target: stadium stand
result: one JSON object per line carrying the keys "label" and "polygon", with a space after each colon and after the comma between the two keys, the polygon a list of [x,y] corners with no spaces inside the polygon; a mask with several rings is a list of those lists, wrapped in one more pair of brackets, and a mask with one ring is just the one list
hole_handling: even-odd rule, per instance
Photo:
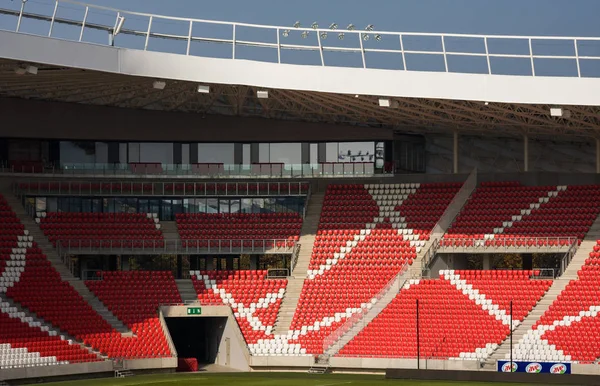
{"label": "stadium stand", "polygon": [[160,304],[177,304],[182,302],[173,276],[171,272],[129,271],[121,271],[119,272],[102,272],[102,280],[85,282],[88,287],[107,307],[113,313],[130,328],[136,338],[127,338],[113,333],[108,336],[90,337],[90,342],[93,346],[104,347],[109,357],[140,358],[172,356],[157,315],[157,310]]}
{"label": "stadium stand", "polygon": [[[285,290],[287,279],[267,279],[267,271],[261,270],[250,270],[248,271],[191,271],[190,275],[200,303],[208,305],[228,305],[232,308],[246,342],[251,346],[262,340],[272,337],[272,330]],[[297,354],[301,353],[299,347]]]}
{"label": "stadium stand", "polygon": [[158,220],[154,214],[138,213],[91,213],[69,212],[43,212],[39,218],[40,227],[55,247],[58,240],[64,244],[73,243],[82,247],[103,247],[107,246],[126,247],[162,246],[163,237]]}
{"label": "stadium stand", "polygon": [[599,330],[600,320],[598,313],[600,309],[600,295],[598,288],[600,281],[600,241],[599,239],[584,264],[578,271],[576,280],[571,280],[548,309],[525,335],[513,349],[513,355],[518,360],[529,360],[533,359],[545,361],[566,361],[595,362],[600,356],[600,350],[598,344],[600,340]]}
{"label": "stadium stand", "polygon": [[218,246],[218,240],[235,240],[233,246],[263,246],[262,243],[284,243],[290,246],[299,239],[300,230],[302,225],[302,217],[296,213],[270,213],[256,214],[252,213],[226,214],[201,214],[176,214],[176,220],[179,233],[184,245],[206,247],[212,242],[213,246]]}
{"label": "stadium stand", "polygon": [[[541,238],[536,241],[542,245],[552,245],[568,243],[567,237],[575,237],[581,240],[600,212],[600,185],[572,186],[523,186],[517,182],[491,182],[482,184],[476,190],[448,231],[442,245],[474,246],[476,240],[485,240],[485,246],[503,245],[503,239],[512,239],[507,243],[520,243],[531,244],[533,237]],[[554,239],[544,240],[546,236]]]}
{"label": "stadium stand", "polygon": [[425,358],[447,359],[452,358],[469,360],[484,359],[495,350],[510,332],[510,301],[515,297],[512,320],[515,325],[522,320],[542,297],[553,281],[536,279],[536,271],[463,271],[443,270],[438,279],[410,280],[392,302],[348,344],[340,350],[339,356],[390,357],[417,358],[417,316],[416,305],[419,300],[419,322],[420,354]]}

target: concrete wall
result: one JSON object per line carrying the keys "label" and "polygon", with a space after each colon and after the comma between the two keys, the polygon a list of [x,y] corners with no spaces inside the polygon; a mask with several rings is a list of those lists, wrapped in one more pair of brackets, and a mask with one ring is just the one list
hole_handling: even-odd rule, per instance
{"label": "concrete wall", "polygon": [[21,368],[17,369],[0,370],[0,381],[5,380],[34,379],[38,378],[42,379],[46,379],[54,377],[61,377],[88,374],[103,373],[112,375],[113,371],[113,365],[112,361],[105,361],[103,362],[99,362],[75,364],[40,367]]}
{"label": "concrete wall", "polygon": [[[187,306],[164,306],[160,308],[165,318],[176,317],[188,317],[192,318],[199,317],[220,317],[227,318],[226,325],[221,340],[215,364],[242,371],[250,371],[250,354],[248,348],[230,307],[228,306],[202,306],[202,315],[187,315]],[[228,361],[226,343],[229,340],[229,359]],[[191,307],[198,307],[193,305]]]}

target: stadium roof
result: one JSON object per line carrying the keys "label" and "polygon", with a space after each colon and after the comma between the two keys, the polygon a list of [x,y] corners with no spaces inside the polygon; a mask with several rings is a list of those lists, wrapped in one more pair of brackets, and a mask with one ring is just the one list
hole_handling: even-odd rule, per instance
{"label": "stadium roof", "polygon": [[[55,52],[28,43],[34,36],[0,32],[0,40],[5,48],[0,64],[0,96],[133,108],[316,122],[386,128],[403,133],[470,133],[499,136],[531,136],[583,138],[600,137],[600,110],[593,90],[599,79],[582,75],[585,63],[597,65],[600,56],[576,56],[551,56],[535,56],[531,43],[542,38],[463,36],[440,36],[444,52],[432,52],[444,56],[445,73],[414,71],[396,71],[397,75],[366,67],[365,55],[373,53],[401,54],[403,63],[411,52],[401,49],[362,48],[365,32],[345,30],[346,34],[358,33],[361,49],[324,47],[319,40],[316,50],[323,52],[330,50],[362,53],[364,69],[334,68],[327,66],[321,55],[321,66],[274,64],[285,67],[285,71],[273,71],[272,63],[256,64],[247,60],[215,59],[211,62],[188,62],[195,57],[85,44],[67,41],[70,58],[63,59],[57,46]],[[529,39],[530,52],[523,55],[460,52],[451,54],[465,58],[488,58],[487,74],[454,74],[449,71],[450,55],[443,44],[452,38],[473,39],[487,43],[493,39]],[[16,10],[0,10],[4,15],[50,22],[50,36],[54,25],[64,24],[81,28],[81,38],[86,27],[113,34],[117,28],[124,34],[146,37],[146,47],[150,38],[158,38],[168,43],[188,40],[188,49],[195,40],[208,40],[231,45],[231,40],[166,35],[151,31],[152,22],[148,22],[148,31],[128,25],[123,19],[124,27],[117,27],[123,11],[117,13],[115,26],[87,23],[83,20],[60,18],[56,15],[43,15]],[[531,59],[532,75],[545,59],[573,60],[578,65],[575,77],[514,76],[493,74],[490,60],[501,58]],[[249,73],[262,71],[271,77],[257,81],[242,79],[244,68]],[[274,46],[270,43],[236,41],[234,34],[233,52],[236,47]],[[279,42],[282,27],[259,26],[276,29],[278,43],[275,47],[279,57],[286,47]],[[315,47],[290,45],[287,49],[310,52]],[[238,70],[224,71],[224,61],[239,64]],[[562,116],[551,116],[550,108],[562,106]],[[63,4],[85,6],[86,11],[93,7],[70,1],[61,0]],[[320,73],[318,79],[309,72],[316,68],[329,71]],[[257,91],[268,90],[268,98],[257,98]],[[108,59],[101,58],[106,53],[117,65],[113,71]],[[210,93],[199,92],[198,84],[210,87]],[[229,23],[189,20],[190,29],[194,23]],[[375,36],[380,33],[385,37],[396,33],[368,31]],[[572,42],[578,47],[578,38],[556,38]],[[295,79],[289,79],[294,70],[303,75]],[[165,81],[164,88],[155,86],[156,80]],[[35,44],[47,44],[49,38],[42,38]],[[350,76],[333,79],[332,74]],[[135,17],[153,16],[134,13]],[[573,104],[567,102],[580,100],[585,102]],[[587,38],[596,44],[600,39]],[[55,45],[64,42],[52,39]],[[111,55],[117,50],[123,55]],[[424,51],[412,51],[422,56]],[[222,71],[215,76],[215,68]],[[195,66],[202,64],[201,72]],[[31,65],[36,71],[27,71]],[[316,29],[317,34],[327,31]]]}

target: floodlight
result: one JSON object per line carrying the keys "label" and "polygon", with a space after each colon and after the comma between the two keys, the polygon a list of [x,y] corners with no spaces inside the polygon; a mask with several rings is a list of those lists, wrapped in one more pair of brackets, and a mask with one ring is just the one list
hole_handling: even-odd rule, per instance
{"label": "floodlight", "polygon": [[334,23],[332,23],[329,28],[332,30],[337,30],[338,28],[338,24]]}
{"label": "floodlight", "polygon": [[367,31],[373,31],[374,27],[372,24],[370,24],[364,29]]}
{"label": "floodlight", "polygon": [[338,34],[338,38],[339,40],[343,40],[345,36],[346,35],[342,32]]}
{"label": "floodlight", "polygon": [[391,105],[391,103],[390,99],[379,98],[379,106],[382,107],[390,107]]}
{"label": "floodlight", "polygon": [[354,24],[350,24],[347,26],[347,30],[351,31],[355,30],[355,28]]}
{"label": "floodlight", "polygon": [[295,28],[299,28],[301,24],[299,21],[296,21],[293,26]]}
{"label": "floodlight", "polygon": [[562,117],[563,115],[563,109],[561,108],[551,108],[550,111],[551,116],[556,117]]}
{"label": "floodlight", "polygon": [[260,90],[258,91],[257,92],[257,97],[260,99],[267,99],[269,98],[268,93],[269,92],[264,90]]}
{"label": "floodlight", "polygon": [[153,84],[153,88],[156,89],[161,90],[165,89],[166,85],[166,82],[162,81],[154,81]]}
{"label": "floodlight", "polygon": [[362,34],[362,37],[364,41],[368,41],[370,39],[370,35],[368,34]]}
{"label": "floodlight", "polygon": [[118,35],[121,31],[123,25],[125,21],[125,17],[124,16],[120,16],[117,20],[114,30],[114,36]]}
{"label": "floodlight", "polygon": [[489,104],[489,102],[486,101],[485,104],[487,107]]}
{"label": "floodlight", "polygon": [[19,67],[15,69],[15,73],[19,75],[25,75],[27,71],[26,70],[26,69],[22,67]]}
{"label": "floodlight", "polygon": [[283,31],[282,34],[283,37],[288,37],[290,32],[290,30],[287,30],[287,29]]}
{"label": "floodlight", "polygon": [[314,30],[318,29],[318,24],[317,22],[313,22],[311,25],[312,29],[316,29]]}
{"label": "floodlight", "polygon": [[301,33],[301,37],[305,39],[309,34],[309,32],[308,31],[304,31]]}
{"label": "floodlight", "polygon": [[321,39],[326,39],[328,35],[328,33],[324,31],[320,34]]}
{"label": "floodlight", "polygon": [[197,90],[198,94],[199,93],[207,94],[210,93],[210,87],[205,85],[198,85]]}
{"label": "floodlight", "polygon": [[37,66],[29,65],[25,68],[26,70],[26,72],[33,75],[37,75],[38,73],[38,68]]}
{"label": "floodlight", "polygon": [[375,34],[374,37],[376,41],[380,41],[382,40],[382,36],[379,34]]}

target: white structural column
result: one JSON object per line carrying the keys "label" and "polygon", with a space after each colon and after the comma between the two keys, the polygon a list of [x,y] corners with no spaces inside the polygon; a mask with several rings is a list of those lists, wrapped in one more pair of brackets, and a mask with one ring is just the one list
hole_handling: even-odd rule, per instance
{"label": "white structural column", "polygon": [[596,141],[596,173],[600,173],[600,139],[597,138]]}
{"label": "white structural column", "polygon": [[529,155],[528,140],[528,136],[524,134],[524,171],[527,172],[529,171]]}
{"label": "white structural column", "polygon": [[454,130],[453,137],[453,173],[457,174],[458,172],[458,132]]}

